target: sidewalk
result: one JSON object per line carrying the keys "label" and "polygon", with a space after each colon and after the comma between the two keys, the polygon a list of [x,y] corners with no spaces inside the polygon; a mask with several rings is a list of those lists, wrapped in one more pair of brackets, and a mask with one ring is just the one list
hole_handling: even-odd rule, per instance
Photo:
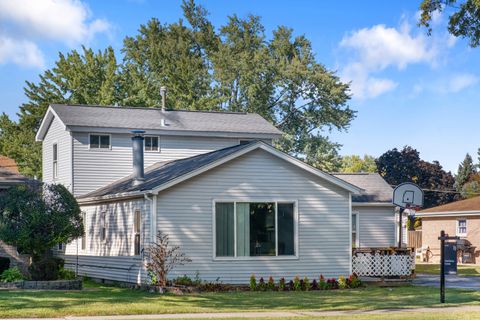
{"label": "sidewalk", "polygon": [[416,308],[408,309],[383,309],[367,311],[347,310],[349,311],[311,311],[257,312],[231,313],[197,313],[175,314],[139,315],[100,316],[78,317],[50,318],[18,318],[9,320],[145,320],[168,319],[212,319],[235,318],[244,318],[253,319],[270,317],[268,318],[291,318],[298,317],[298,318],[315,316],[320,317],[338,316],[359,315],[387,314],[390,316],[394,313],[403,314],[416,312],[417,313],[448,312],[480,312],[480,306],[461,306],[457,307]]}

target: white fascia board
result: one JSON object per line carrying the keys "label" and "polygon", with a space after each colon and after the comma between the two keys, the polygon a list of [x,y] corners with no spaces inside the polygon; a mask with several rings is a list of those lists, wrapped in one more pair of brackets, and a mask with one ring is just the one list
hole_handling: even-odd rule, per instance
{"label": "white fascia board", "polygon": [[448,217],[469,216],[480,216],[480,211],[474,211],[476,210],[472,211],[459,211],[439,212],[430,212],[420,213],[420,212],[415,214],[416,217]]}
{"label": "white fascia board", "polygon": [[[155,129],[149,129],[141,128],[146,131],[146,134],[153,135],[176,136],[208,137],[231,138],[240,138],[263,139],[279,139],[283,134],[263,133],[239,132],[226,132],[215,131],[210,132],[204,131],[175,130]],[[139,128],[118,128],[104,127],[82,126],[75,126],[69,125],[70,131],[77,132],[121,133],[130,134],[132,130],[135,130]]]}
{"label": "white fascia board", "polygon": [[115,194],[96,197],[82,198],[77,199],[77,201],[80,205],[97,204],[95,203],[112,202],[112,201],[121,200],[135,198],[144,197],[145,194],[149,194],[150,192],[146,190],[147,191],[135,191]]}
{"label": "white fascia board", "polygon": [[60,117],[56,113],[51,106],[49,106],[43,118],[40,126],[37,132],[35,137],[35,141],[40,142],[38,141],[43,141],[44,138],[52,121],[56,118],[60,121],[63,126],[64,130],[67,130],[67,127]]}

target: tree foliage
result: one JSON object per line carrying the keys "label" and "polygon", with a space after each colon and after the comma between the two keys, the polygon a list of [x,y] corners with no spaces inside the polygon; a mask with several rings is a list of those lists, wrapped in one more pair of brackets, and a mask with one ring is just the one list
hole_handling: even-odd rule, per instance
{"label": "tree foliage", "polygon": [[[282,26],[278,27],[268,36],[259,16],[250,15],[244,18],[234,15],[229,17],[225,25],[215,28],[209,20],[207,11],[192,0],[183,2],[184,19],[168,24],[163,24],[156,18],[139,27],[138,35],[125,37],[119,64],[112,48],[97,52],[87,48],[60,55],[54,67],[44,72],[37,83],[27,82],[25,90],[28,102],[20,107],[19,124],[11,123],[15,130],[2,130],[0,137],[0,152],[17,160],[23,173],[41,175],[40,147],[33,139],[48,105],[53,103],[106,105],[113,104],[149,107],[160,107],[159,86],[168,86],[167,107],[173,109],[232,111],[258,113],[285,133],[277,147],[324,170],[337,170],[340,164],[339,144],[328,140],[327,133],[333,130],[346,130],[356,113],[348,106],[349,97],[349,85],[340,81],[339,77],[316,60],[310,41],[304,35],[295,35],[292,29]],[[5,142],[25,130],[21,152],[8,149]],[[30,153],[32,161],[24,161]]]}
{"label": "tree foliage", "polygon": [[420,159],[420,155],[418,151],[406,145],[401,151],[395,148],[384,153],[376,161],[378,171],[388,183],[394,186],[404,182],[412,182],[418,184],[424,191],[424,208],[427,208],[451,202],[459,198],[453,191],[455,180],[451,173],[444,171],[442,167],[437,161],[429,162]]}
{"label": "tree foliage", "polygon": [[10,188],[0,196],[0,239],[6,243],[15,246],[23,253],[32,255],[35,259],[45,256],[53,246],[59,243],[67,243],[83,235],[84,228],[80,209],[74,197],[64,186],[52,184],[41,187],[37,185],[21,185]]}
{"label": "tree foliage", "polygon": [[462,191],[463,186],[468,182],[470,181],[473,176],[476,172],[476,165],[474,165],[472,157],[467,153],[463,161],[459,165],[457,174],[455,178],[455,187],[457,191]]}
{"label": "tree foliage", "polygon": [[420,15],[419,25],[426,27],[430,35],[432,31],[431,23],[435,12],[443,12],[449,10],[450,14],[449,16],[448,31],[454,36],[468,39],[471,47],[476,47],[480,45],[480,0],[423,0],[420,5],[421,17]]}
{"label": "tree foliage", "polygon": [[363,158],[357,155],[353,155],[349,156],[343,156],[341,162],[342,162],[340,170],[341,172],[348,173],[368,172],[370,173],[377,172],[377,167],[375,162],[375,158],[372,156],[366,155],[365,154]]}

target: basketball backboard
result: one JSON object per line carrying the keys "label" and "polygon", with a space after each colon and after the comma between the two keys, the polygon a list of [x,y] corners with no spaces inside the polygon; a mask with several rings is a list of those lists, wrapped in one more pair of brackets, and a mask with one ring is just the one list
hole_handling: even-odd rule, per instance
{"label": "basketball backboard", "polygon": [[393,204],[394,204],[402,208],[418,208],[423,206],[423,192],[419,186],[413,183],[408,182],[400,184],[394,189],[393,194]]}

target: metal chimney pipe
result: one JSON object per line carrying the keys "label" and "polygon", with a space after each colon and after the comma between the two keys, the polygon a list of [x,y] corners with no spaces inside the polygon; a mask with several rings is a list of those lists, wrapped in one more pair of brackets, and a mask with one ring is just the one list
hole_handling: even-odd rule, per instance
{"label": "metal chimney pipe", "polygon": [[165,111],[166,101],[166,97],[167,87],[165,86],[161,86],[160,88],[160,92],[162,99],[161,104],[162,102],[161,110],[164,111]]}
{"label": "metal chimney pipe", "polygon": [[131,133],[133,134],[132,138],[132,149],[133,169],[133,173],[134,185],[140,184],[145,180],[144,175],[144,135],[145,131],[141,130],[132,130]]}

